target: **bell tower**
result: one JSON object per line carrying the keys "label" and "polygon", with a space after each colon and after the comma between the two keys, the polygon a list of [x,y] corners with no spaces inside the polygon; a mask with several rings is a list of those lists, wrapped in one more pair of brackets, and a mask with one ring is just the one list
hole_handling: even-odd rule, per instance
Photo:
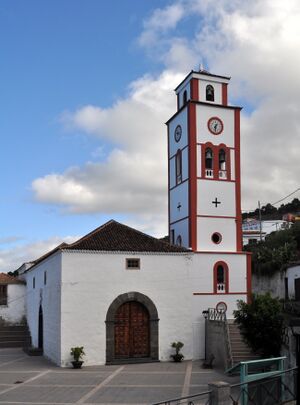
{"label": "bell tower", "polygon": [[169,221],[169,233],[171,242],[191,249],[195,252],[242,252],[240,173],[240,113],[241,107],[228,105],[227,90],[230,78],[212,74],[204,70],[197,71],[191,71],[175,90],[177,97],[177,112],[167,121],[168,131]]}

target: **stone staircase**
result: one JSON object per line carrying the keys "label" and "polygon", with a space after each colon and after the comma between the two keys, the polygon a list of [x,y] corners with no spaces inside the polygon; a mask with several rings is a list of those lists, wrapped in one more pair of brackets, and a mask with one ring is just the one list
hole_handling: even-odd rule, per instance
{"label": "stone staircase", "polygon": [[228,323],[229,337],[231,349],[232,365],[234,365],[242,361],[258,360],[261,356],[254,354],[247,344],[244,342],[239,329],[235,323],[229,321]]}
{"label": "stone staircase", "polygon": [[0,325],[0,348],[25,347],[30,346],[30,333],[27,324],[23,325]]}

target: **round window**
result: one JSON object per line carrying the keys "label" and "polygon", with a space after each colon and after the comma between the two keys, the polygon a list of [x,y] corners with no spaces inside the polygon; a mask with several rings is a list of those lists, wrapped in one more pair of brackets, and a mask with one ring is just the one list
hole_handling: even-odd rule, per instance
{"label": "round window", "polygon": [[211,238],[213,242],[213,243],[218,244],[222,241],[222,237],[220,233],[216,232],[214,233],[213,233]]}

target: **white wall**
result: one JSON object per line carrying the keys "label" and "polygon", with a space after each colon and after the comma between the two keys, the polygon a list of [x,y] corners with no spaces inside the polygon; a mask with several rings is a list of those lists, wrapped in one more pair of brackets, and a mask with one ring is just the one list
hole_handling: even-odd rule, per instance
{"label": "white wall", "polygon": [[[206,105],[197,105],[196,111],[197,143],[203,143],[210,142],[216,145],[223,143],[228,147],[234,147],[234,110],[220,107],[221,108],[217,108],[213,106]],[[207,123],[210,118],[217,116],[223,121],[224,128],[222,133],[218,135],[214,135],[208,130]]]}
{"label": "white wall", "polygon": [[288,279],[288,293],[289,299],[295,299],[295,279],[296,279],[300,278],[300,265],[296,265],[298,266],[291,267],[286,270],[286,276]]}
{"label": "white wall", "polygon": [[[187,216],[188,216],[189,211],[188,200],[188,192],[189,188],[188,186],[188,182],[186,181],[170,191],[170,223],[177,221]],[[181,207],[179,211],[177,207],[180,202]]]}
{"label": "white wall", "polygon": [[182,240],[182,246],[186,247],[190,247],[189,238],[189,219],[187,218],[185,219],[184,219],[171,225],[170,229],[173,230],[174,228],[174,244],[179,234],[181,236]]}
{"label": "white wall", "polygon": [[[27,291],[27,319],[32,339],[32,346],[38,347],[38,330],[39,308],[42,304],[44,321],[44,355],[56,363],[60,365],[60,335],[61,321],[60,317],[61,289],[61,255],[59,252],[49,257],[39,264],[35,266],[26,273]],[[47,282],[44,286],[44,272],[47,271]],[[35,277],[35,288],[33,288],[33,277]]]}
{"label": "white wall", "polygon": [[187,102],[190,98],[190,82],[187,82],[186,84],[179,93],[179,107],[180,109],[183,105],[183,94],[185,90],[187,93]]}
{"label": "white wall", "polygon": [[[188,144],[187,129],[187,108],[184,108],[179,114],[175,116],[171,122],[169,124],[169,153],[169,158],[175,155],[178,149],[182,149]],[[181,125],[182,131],[182,133],[181,138],[179,142],[176,142],[174,138],[174,132],[177,126],[177,125]]]}
{"label": "white wall", "polygon": [[7,284],[7,306],[0,306],[0,317],[8,323],[17,324],[24,320],[25,314],[25,304],[26,286],[23,284]]}
{"label": "white wall", "polygon": [[158,312],[159,322],[159,360],[169,360],[171,352],[170,343],[178,339],[186,344],[182,351],[186,359],[192,358],[193,352],[192,342],[193,336],[191,311],[192,313],[192,299],[188,281],[190,276],[192,259],[190,254],[186,254],[134,255],[141,259],[141,270],[125,270],[125,259],[133,256],[132,252],[128,254],[77,253],[65,251],[63,255],[62,290],[62,365],[68,365],[71,359],[69,353],[72,346],[84,346],[86,355],[84,359],[85,364],[105,364],[106,337],[105,320],[108,308],[118,295],[132,291],[136,291],[149,297],[155,304]]}
{"label": "white wall", "polygon": [[[210,307],[215,307],[220,300],[227,303],[230,317],[235,306],[236,300],[240,298],[246,299],[246,261],[246,255],[228,254],[138,254],[82,253],[65,251],[63,255],[62,290],[62,366],[68,365],[70,360],[70,348],[74,346],[84,346],[86,354],[85,359],[86,364],[105,364],[106,339],[105,318],[110,305],[118,295],[132,291],[136,291],[144,294],[152,300],[156,306],[159,318],[159,360],[168,360],[171,353],[170,343],[175,340],[180,340],[184,342],[183,353],[186,359],[203,357],[204,349],[202,311]],[[213,294],[213,267],[216,262],[221,260],[226,261],[229,268],[229,288],[234,294]],[[139,257],[141,261],[141,270],[125,270],[125,259],[132,256]],[[193,296],[198,292],[204,292],[212,295]]]}
{"label": "white wall", "polygon": [[[236,215],[235,183],[231,182],[212,180],[207,180],[197,179],[197,215],[224,216],[235,217]],[[216,199],[222,203],[217,206],[211,202]]]}
{"label": "white wall", "polygon": [[[217,218],[197,217],[197,251],[236,251],[236,223],[235,219],[229,218]],[[218,244],[214,243],[211,238],[213,233],[219,233],[222,237],[222,241]]]}

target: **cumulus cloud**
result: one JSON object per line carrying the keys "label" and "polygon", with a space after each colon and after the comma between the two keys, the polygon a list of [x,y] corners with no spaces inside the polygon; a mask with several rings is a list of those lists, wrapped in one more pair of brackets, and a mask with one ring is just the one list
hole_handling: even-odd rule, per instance
{"label": "cumulus cloud", "polygon": [[[100,144],[109,142],[113,149],[98,162],[88,162],[82,167],[73,167],[62,173],[50,174],[34,180],[32,186],[35,197],[39,202],[56,204],[69,213],[80,213],[95,212],[128,214],[132,224],[143,224],[151,232],[166,232],[167,212],[167,170],[166,129],[163,123],[177,110],[173,90],[195,63],[205,62],[205,67],[215,73],[231,75],[232,79],[229,91],[231,103],[245,103],[248,107],[242,116],[242,160],[243,208],[254,208],[258,200],[265,202],[275,201],[299,186],[297,170],[300,138],[298,97],[300,86],[298,75],[300,68],[300,55],[298,51],[300,44],[300,4],[293,0],[256,0],[249,2],[238,0],[221,0],[217,2],[210,0],[181,0],[154,12],[144,23],[144,29],[139,39],[139,44],[165,64],[164,70],[156,77],[145,75],[130,84],[128,97],[117,101],[111,108],[89,105],[74,111],[63,112],[61,119],[64,125],[71,130],[75,128],[98,138]],[[191,18],[195,24],[195,15],[197,21],[192,38],[177,34],[175,28],[180,24],[188,24]]]}
{"label": "cumulus cloud", "polygon": [[36,259],[45,254],[56,247],[63,242],[69,243],[73,242],[79,238],[78,236],[68,236],[63,238],[54,236],[46,240],[17,245],[9,248],[0,250],[0,272],[4,272],[13,271],[20,267],[23,263],[32,261]]}

